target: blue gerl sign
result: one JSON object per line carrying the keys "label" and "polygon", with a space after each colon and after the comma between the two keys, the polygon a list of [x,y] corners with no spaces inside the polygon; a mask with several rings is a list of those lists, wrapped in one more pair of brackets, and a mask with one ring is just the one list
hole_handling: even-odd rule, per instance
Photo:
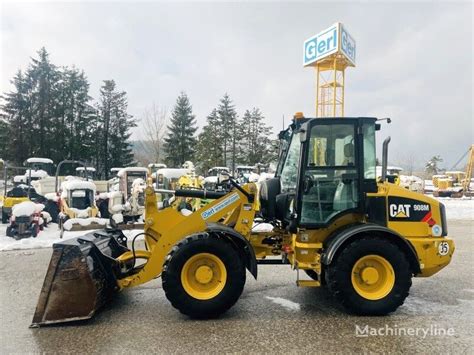
{"label": "blue gerl sign", "polygon": [[340,26],[341,32],[341,51],[349,60],[355,66],[356,46],[355,41],[345,29],[342,25]]}
{"label": "blue gerl sign", "polygon": [[335,23],[334,25],[310,38],[304,42],[304,54],[303,65],[306,66],[310,65],[328,56],[337,52],[342,53],[355,66],[355,41],[344,28],[341,23]]}

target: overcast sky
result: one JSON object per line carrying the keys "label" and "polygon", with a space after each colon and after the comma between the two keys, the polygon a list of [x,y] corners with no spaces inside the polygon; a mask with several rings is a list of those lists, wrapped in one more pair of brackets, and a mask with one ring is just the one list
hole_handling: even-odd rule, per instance
{"label": "overcast sky", "polygon": [[[247,109],[259,106],[276,133],[281,129],[283,114],[288,122],[295,111],[303,111],[306,116],[314,116],[315,77],[312,69],[302,67],[303,41],[337,21],[342,22],[357,42],[357,66],[346,70],[346,116],[392,117],[393,123],[382,128],[378,146],[380,152],[382,139],[388,135],[392,136],[391,151],[392,163],[401,163],[405,157],[413,157],[420,166],[430,157],[439,153],[445,160],[444,166],[449,169],[474,140],[473,107],[473,50],[472,45],[473,7],[471,2],[377,3],[289,2],[237,3],[141,2],[49,2],[29,3],[1,2],[1,92],[11,90],[10,80],[18,69],[27,67],[29,59],[43,45],[50,52],[52,62],[57,65],[73,65],[85,71],[91,84],[91,95],[96,98],[103,79],[115,79],[119,88],[128,92],[130,113],[139,119],[145,109],[154,102],[170,111],[180,91],[184,90],[189,96],[200,126],[225,92],[229,93],[240,115]],[[140,129],[133,136],[139,139]]]}

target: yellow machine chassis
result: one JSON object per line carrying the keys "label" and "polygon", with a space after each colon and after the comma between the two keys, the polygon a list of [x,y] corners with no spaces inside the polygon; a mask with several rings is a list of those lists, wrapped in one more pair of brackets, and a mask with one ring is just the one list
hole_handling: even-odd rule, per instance
{"label": "yellow machine chassis", "polygon": [[[232,225],[234,230],[247,239],[252,247],[257,259],[264,259],[269,256],[280,256],[282,252],[286,253],[289,262],[295,270],[312,270],[320,276],[322,271],[321,256],[324,248],[323,244],[327,237],[345,225],[357,223],[366,224],[365,216],[358,214],[347,214],[338,219],[326,228],[313,230],[299,229],[297,233],[289,233],[284,230],[275,229],[268,232],[251,232],[256,212],[259,208],[258,201],[250,202],[246,195],[236,189],[223,197],[212,202],[187,217],[174,208],[166,208],[158,211],[156,196],[151,186],[146,189],[145,242],[148,249],[136,251],[135,258],[145,260],[143,267],[136,273],[118,280],[119,289],[140,285],[160,276],[166,256],[179,241],[190,235],[206,231],[209,223],[219,222],[227,226]],[[425,223],[391,222],[388,227],[403,236],[411,245],[416,252],[421,272],[414,276],[428,277],[439,271],[449,263],[454,249],[454,244],[451,238],[434,237]],[[366,292],[368,299],[382,297],[383,289],[391,289],[390,282],[392,271],[383,261],[371,259],[372,268],[366,275],[374,275],[373,269],[386,284],[380,292],[369,295],[372,291],[364,291],[364,285],[360,286],[360,292]],[[414,193],[393,184],[379,184],[379,191],[371,196],[413,196]],[[269,236],[281,238],[279,248],[263,243],[263,240]],[[440,255],[438,249],[441,242],[448,243],[451,252],[446,255]],[[257,188],[255,184],[246,184],[242,189],[251,194],[256,194]],[[118,260],[124,262],[131,260],[135,257],[131,251],[120,256]],[[417,198],[432,203],[436,200],[417,194]],[[433,217],[440,220],[441,216],[433,207]],[[313,283],[312,287],[320,284]]]}
{"label": "yellow machine chassis", "polygon": [[[174,208],[158,210],[156,198],[153,188],[149,186],[145,191],[146,196],[145,209],[145,242],[149,252],[141,252],[140,256],[148,260],[138,273],[118,280],[118,286],[122,288],[136,286],[147,282],[160,275],[162,271],[164,261],[173,246],[182,239],[189,235],[205,231],[208,223],[214,223],[223,220],[223,225],[235,224],[234,230],[244,236],[250,236],[256,210],[257,202],[250,203],[245,195],[237,190],[232,192],[225,196],[210,203],[201,209],[186,217]],[[243,187],[248,193],[255,194],[257,190],[255,184],[250,184]],[[119,257],[122,261],[133,259],[133,252],[128,252]],[[201,216],[209,214],[205,219]],[[164,220],[167,223],[159,223]]]}

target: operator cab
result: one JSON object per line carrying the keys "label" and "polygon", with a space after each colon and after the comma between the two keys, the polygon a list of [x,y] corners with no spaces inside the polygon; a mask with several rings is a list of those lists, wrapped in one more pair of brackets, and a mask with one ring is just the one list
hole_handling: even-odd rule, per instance
{"label": "operator cab", "polygon": [[43,171],[47,173],[47,175],[54,175],[54,162],[50,159],[46,158],[33,157],[29,158],[24,162],[24,166],[33,171]]}
{"label": "operator cab", "polygon": [[377,191],[376,178],[375,131],[378,126],[375,118],[324,118],[310,119],[302,117],[298,119],[285,131],[280,132],[281,148],[279,162],[275,178],[265,183],[261,190],[262,212],[266,218],[275,218],[285,223],[295,220],[299,227],[310,228],[324,228],[343,215],[350,213],[364,213],[365,193]]}

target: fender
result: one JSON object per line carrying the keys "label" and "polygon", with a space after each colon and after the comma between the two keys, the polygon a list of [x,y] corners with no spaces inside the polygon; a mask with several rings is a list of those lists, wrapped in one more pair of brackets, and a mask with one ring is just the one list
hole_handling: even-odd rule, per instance
{"label": "fender", "polygon": [[421,272],[417,254],[416,251],[409,241],[395,231],[379,225],[370,223],[354,225],[352,225],[346,228],[340,229],[336,231],[327,238],[321,260],[323,264],[328,265],[332,262],[339,249],[347,242],[356,239],[358,235],[371,235],[369,234],[385,236],[393,239],[393,240],[405,253],[412,268],[413,273],[417,274]]}
{"label": "fender", "polygon": [[251,245],[247,239],[243,237],[240,233],[236,232],[233,228],[217,223],[207,223],[206,231],[210,234],[215,234],[222,235],[226,238],[233,242],[237,247],[240,253],[241,251],[244,257],[245,255],[245,261],[246,267],[256,280],[257,278],[257,263],[255,254],[253,249]]}

